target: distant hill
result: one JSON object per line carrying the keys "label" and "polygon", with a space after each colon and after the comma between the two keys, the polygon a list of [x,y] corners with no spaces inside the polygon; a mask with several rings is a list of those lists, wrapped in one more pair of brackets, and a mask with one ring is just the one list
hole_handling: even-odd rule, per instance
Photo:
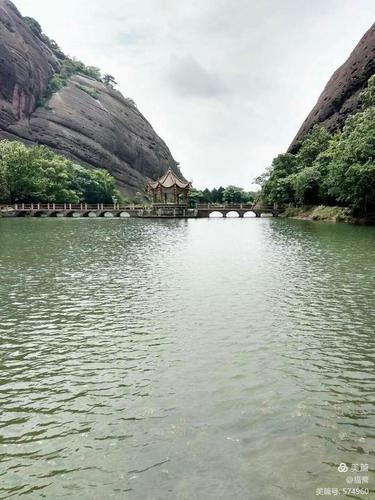
{"label": "distant hill", "polygon": [[170,167],[180,175],[177,164],[163,140],[157,135],[150,124],[137,108],[131,99],[126,98],[109,84],[104,84],[98,68],[85,67],[81,62],[67,58],[55,42],[44,35],[37,21],[22,16],[13,3],[8,0],[0,0],[0,138],[17,139],[29,144],[45,144],[57,152],[83,164],[106,169],[114,176],[121,191],[130,196],[139,191],[143,192],[147,178],[157,179]]}
{"label": "distant hill", "polygon": [[375,24],[370,28],[364,35],[346,61],[341,67],[337,69],[328,82],[314,107],[304,122],[301,127],[289,148],[289,152],[295,152],[298,148],[300,141],[312,128],[316,124],[320,124],[332,132],[338,129],[341,129],[348,115],[360,110],[359,94],[367,85],[369,79],[375,72]]}

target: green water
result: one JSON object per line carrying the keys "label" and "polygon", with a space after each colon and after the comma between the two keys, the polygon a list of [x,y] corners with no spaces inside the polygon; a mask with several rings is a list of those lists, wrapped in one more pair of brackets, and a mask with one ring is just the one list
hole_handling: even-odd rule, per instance
{"label": "green water", "polygon": [[[318,498],[316,488],[347,488],[346,475],[337,471],[338,463],[374,465],[375,425],[375,372],[374,368],[375,322],[375,228],[271,219],[157,220],[4,219],[0,221],[0,498],[95,499],[199,499],[300,500]],[[370,471],[367,484],[351,486],[375,488],[375,475]],[[350,498],[371,498],[372,494],[354,495]]]}

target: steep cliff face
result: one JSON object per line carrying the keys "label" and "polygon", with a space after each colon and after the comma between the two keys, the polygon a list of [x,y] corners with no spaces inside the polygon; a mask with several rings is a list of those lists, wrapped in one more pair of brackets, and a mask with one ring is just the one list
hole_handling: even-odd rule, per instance
{"label": "steep cliff face", "polygon": [[375,24],[373,24],[357,45],[345,63],[339,68],[335,72],[327,84],[314,107],[306,119],[289,148],[289,152],[294,152],[298,147],[299,142],[308,131],[316,124],[321,124],[330,131],[334,131],[342,127],[347,116],[352,113],[356,112],[360,107],[360,100],[359,95],[363,89],[367,86],[367,81],[375,72]]}
{"label": "steep cliff face", "polygon": [[53,95],[46,105],[38,106],[52,76],[60,70],[62,62],[43,40],[31,31],[14,5],[8,0],[0,0],[0,138],[20,139],[27,143],[45,144],[56,151],[84,164],[107,169],[115,178],[121,190],[126,194],[133,195],[138,191],[143,192],[147,178],[157,179],[170,167],[181,176],[177,165],[164,141],[158,137],[152,127],[131,101],[109,86],[87,76],[78,74],[71,77],[67,85]]}

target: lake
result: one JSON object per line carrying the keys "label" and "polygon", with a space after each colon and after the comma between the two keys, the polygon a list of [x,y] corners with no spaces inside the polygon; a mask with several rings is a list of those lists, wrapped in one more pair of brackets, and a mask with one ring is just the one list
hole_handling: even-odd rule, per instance
{"label": "lake", "polygon": [[[370,488],[370,495],[352,494],[347,498],[370,498],[374,487],[374,467],[375,433],[375,228],[267,218],[254,219],[149,220],[145,219],[21,219],[0,219],[0,385],[0,498],[172,500],[240,499],[265,500],[317,498],[318,488]],[[348,477],[368,477],[368,484],[353,483]],[[338,464],[346,462],[349,472],[338,472]],[[352,463],[362,472],[351,471]]]}

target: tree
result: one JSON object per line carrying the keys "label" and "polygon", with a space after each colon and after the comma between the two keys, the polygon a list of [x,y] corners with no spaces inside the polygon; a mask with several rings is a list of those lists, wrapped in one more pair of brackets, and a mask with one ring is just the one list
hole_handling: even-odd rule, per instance
{"label": "tree", "polygon": [[112,203],[114,198],[121,200],[121,195],[116,188],[114,178],[106,171],[99,169],[88,169],[78,165],[74,165],[74,177],[72,185],[75,191],[80,194],[80,201],[84,201],[88,203]]}
{"label": "tree", "polygon": [[244,195],[243,202],[248,203],[253,203],[255,201],[257,194],[257,193],[250,191],[248,192],[244,192]]}
{"label": "tree", "polygon": [[109,74],[105,74],[103,77],[103,83],[108,86],[113,87],[113,85],[117,85],[117,82],[115,80],[114,76],[113,76]]}
{"label": "tree", "polygon": [[3,202],[32,201],[43,191],[43,176],[39,169],[35,167],[33,161],[35,157],[35,153],[30,151],[22,143],[9,141],[0,141],[0,153],[1,197]]}
{"label": "tree", "polygon": [[347,204],[364,213],[375,209],[375,105],[348,118],[343,131],[332,146],[330,167],[328,177],[329,193],[341,203]]}
{"label": "tree", "polygon": [[327,129],[319,125],[314,125],[314,126],[303,139],[299,150],[296,156],[297,162],[297,169],[300,170],[307,167],[311,167],[318,156],[328,148],[330,142],[331,136]]}
{"label": "tree", "polygon": [[362,107],[364,110],[375,106],[375,75],[373,75],[368,81],[368,85],[366,89],[360,95],[362,103]]}
{"label": "tree", "polygon": [[237,186],[231,185],[230,185],[225,188],[223,195],[223,201],[232,204],[238,203],[242,203],[244,200],[244,192],[243,188]]}
{"label": "tree", "polygon": [[310,167],[307,167],[292,176],[292,185],[294,192],[294,196],[297,202],[302,205],[307,204],[315,204],[319,203],[319,189],[321,178],[321,174],[318,168],[314,166]]}
{"label": "tree", "polygon": [[261,197],[264,202],[269,203],[293,203],[295,200],[293,185],[293,176],[297,170],[297,159],[294,154],[287,153],[278,155],[273,161],[271,166],[262,176],[257,178],[255,182],[262,186],[262,193]]}
{"label": "tree", "polygon": [[255,181],[262,186],[261,196],[263,201],[285,203],[343,205],[351,207],[359,213],[365,214],[371,211],[375,211],[375,74],[369,79],[367,88],[361,93],[362,111],[348,117],[346,121],[342,132],[337,132],[332,135],[323,127],[316,125],[303,139],[297,153],[280,155],[274,159],[270,168]]}
{"label": "tree", "polygon": [[213,188],[211,192],[211,197],[212,203],[218,203],[218,190],[215,188]]}
{"label": "tree", "polygon": [[211,191],[207,188],[203,190],[203,202],[206,203],[211,203],[213,201],[212,198]]}
{"label": "tree", "polygon": [[102,80],[101,79],[101,74],[100,69],[94,66],[88,66],[84,68],[83,73],[84,74],[98,81]]}
{"label": "tree", "polygon": [[217,191],[217,203],[223,203],[224,199],[223,200],[225,188],[222,186],[220,186]]}
{"label": "tree", "polygon": [[188,202],[189,200],[189,205],[190,207],[194,207],[197,203],[202,203],[203,197],[204,197],[202,191],[192,188],[189,193]]}
{"label": "tree", "polygon": [[75,165],[69,160],[62,156],[55,154],[45,146],[38,146],[27,148],[23,143],[6,141],[0,141],[0,201],[5,203],[28,202],[55,202],[59,203],[66,202],[76,203],[80,201],[91,203],[111,203],[114,197],[121,200],[121,196],[116,188],[114,178],[106,171],[99,169],[91,169]]}

